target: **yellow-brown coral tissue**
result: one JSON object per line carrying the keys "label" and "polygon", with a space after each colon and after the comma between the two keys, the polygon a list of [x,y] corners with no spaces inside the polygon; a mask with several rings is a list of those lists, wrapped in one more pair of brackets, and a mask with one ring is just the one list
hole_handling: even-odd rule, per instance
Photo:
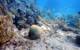
{"label": "yellow-brown coral tissue", "polygon": [[13,30],[12,21],[11,22],[12,19],[8,16],[0,16],[0,44],[3,44],[10,40],[13,36],[14,34]]}

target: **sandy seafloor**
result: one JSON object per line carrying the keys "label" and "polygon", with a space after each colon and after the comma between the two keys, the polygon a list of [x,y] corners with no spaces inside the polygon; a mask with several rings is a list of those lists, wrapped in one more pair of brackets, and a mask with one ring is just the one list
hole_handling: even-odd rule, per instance
{"label": "sandy seafloor", "polygon": [[14,30],[16,33],[17,33],[15,37],[12,37],[14,38],[9,41],[11,42],[8,42],[2,46],[1,45],[0,50],[80,50],[80,46],[79,48],[75,43],[75,37],[79,34],[77,34],[72,31],[64,31],[58,28],[59,25],[57,24],[50,24],[50,23],[47,25],[43,24],[43,25],[45,29],[50,29],[47,31],[45,31],[40,34],[41,38],[40,36],[40,39],[35,40],[31,40],[23,37],[26,36],[27,37],[29,29],[30,28],[24,29],[23,29],[20,31],[18,31],[15,27]]}

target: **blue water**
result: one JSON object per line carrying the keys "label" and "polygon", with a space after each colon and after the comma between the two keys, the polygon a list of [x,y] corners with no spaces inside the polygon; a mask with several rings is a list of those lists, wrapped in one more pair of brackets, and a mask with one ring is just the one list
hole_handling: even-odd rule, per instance
{"label": "blue water", "polygon": [[80,11],[80,0],[37,0],[37,6],[42,10],[48,10],[46,9],[52,10],[56,12],[64,13],[65,14],[69,14],[74,13],[78,11]]}
{"label": "blue water", "polygon": [[[76,27],[76,23],[78,23],[78,20],[77,19],[80,19],[80,16],[76,17],[76,19],[75,18],[73,19],[73,17],[75,17],[74,15],[77,14],[77,12],[79,12],[80,11],[80,0],[37,0],[37,4],[36,4],[39,9],[43,11],[47,11],[50,10],[52,13],[51,14],[53,15],[53,18],[58,18],[56,16],[60,17],[65,19],[65,21],[68,24],[68,26],[70,26],[70,27]],[[73,16],[73,17],[65,16],[65,15],[70,15]],[[47,16],[47,19],[50,18],[50,16]],[[55,15],[57,15],[55,16]],[[64,15],[64,16],[63,15]]]}

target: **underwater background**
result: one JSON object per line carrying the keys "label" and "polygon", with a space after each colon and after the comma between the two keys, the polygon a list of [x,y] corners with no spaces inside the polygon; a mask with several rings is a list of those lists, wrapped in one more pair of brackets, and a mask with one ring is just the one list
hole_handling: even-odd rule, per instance
{"label": "underwater background", "polygon": [[77,12],[80,11],[80,0],[37,0],[37,4],[36,4],[39,8],[43,10],[47,10],[48,9],[58,13],[68,14],[72,14]]}
{"label": "underwater background", "polygon": [[[79,17],[80,7],[80,0],[37,0],[36,4],[39,9],[43,11],[50,12],[53,17],[52,17],[51,19],[53,20],[52,18],[56,19],[56,18],[60,17],[58,18],[61,18],[65,19],[65,21],[69,26],[73,27],[77,27],[76,24],[77,23],[80,21],[80,15]],[[49,16],[45,17],[49,19],[51,17]],[[72,17],[71,18],[71,16],[72,16]],[[77,17],[76,18],[76,16],[77,16]]]}
{"label": "underwater background", "polygon": [[0,0],[0,50],[80,50],[80,0]]}

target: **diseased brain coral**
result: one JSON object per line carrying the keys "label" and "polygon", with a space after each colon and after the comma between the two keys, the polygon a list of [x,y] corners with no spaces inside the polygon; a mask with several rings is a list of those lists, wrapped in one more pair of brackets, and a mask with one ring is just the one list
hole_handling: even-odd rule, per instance
{"label": "diseased brain coral", "polygon": [[0,44],[3,44],[8,41],[12,38],[14,34],[13,29],[11,18],[8,16],[0,16]]}

